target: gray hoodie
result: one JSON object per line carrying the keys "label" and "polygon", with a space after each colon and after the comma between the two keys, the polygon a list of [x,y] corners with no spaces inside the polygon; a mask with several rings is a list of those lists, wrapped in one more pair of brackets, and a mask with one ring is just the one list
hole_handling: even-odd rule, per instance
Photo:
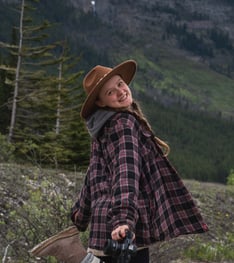
{"label": "gray hoodie", "polygon": [[107,120],[117,112],[113,111],[105,110],[101,109],[99,109],[93,113],[86,121],[87,128],[89,133],[92,138],[96,138],[99,132]]}

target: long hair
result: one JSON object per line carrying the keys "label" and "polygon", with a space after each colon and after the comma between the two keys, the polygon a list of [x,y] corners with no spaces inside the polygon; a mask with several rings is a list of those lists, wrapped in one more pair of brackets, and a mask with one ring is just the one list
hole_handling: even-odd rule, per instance
{"label": "long hair", "polygon": [[134,99],[130,110],[128,109],[139,121],[153,136],[153,138],[155,141],[155,143],[159,145],[162,150],[164,154],[164,156],[168,156],[169,152],[170,152],[170,148],[168,144],[167,143],[156,136],[155,136],[150,124],[149,123],[143,113],[141,109],[139,104],[138,104]]}

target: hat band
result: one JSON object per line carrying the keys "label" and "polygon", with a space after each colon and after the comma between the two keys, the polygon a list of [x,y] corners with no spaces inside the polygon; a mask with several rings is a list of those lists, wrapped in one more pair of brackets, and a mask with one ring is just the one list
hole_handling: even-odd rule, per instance
{"label": "hat band", "polygon": [[105,74],[104,74],[98,81],[95,86],[96,86],[101,82],[104,77],[105,79],[105,77],[109,72]]}

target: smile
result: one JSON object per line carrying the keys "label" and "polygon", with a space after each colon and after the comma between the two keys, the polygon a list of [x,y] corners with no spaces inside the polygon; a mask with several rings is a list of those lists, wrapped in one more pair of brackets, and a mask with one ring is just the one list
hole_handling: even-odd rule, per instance
{"label": "smile", "polygon": [[122,102],[126,100],[128,96],[128,94],[126,93],[120,97],[119,101]]}

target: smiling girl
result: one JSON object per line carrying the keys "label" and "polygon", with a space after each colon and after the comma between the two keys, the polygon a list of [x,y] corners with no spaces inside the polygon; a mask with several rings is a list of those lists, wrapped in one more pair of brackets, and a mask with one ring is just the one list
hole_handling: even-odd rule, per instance
{"label": "smiling girl", "polygon": [[163,141],[155,136],[147,120],[144,116],[139,106],[133,99],[129,85],[136,73],[136,61],[128,60],[113,68],[97,65],[84,77],[83,84],[87,97],[81,109],[81,117],[85,120],[89,132],[92,138],[90,162],[82,189],[73,208],[71,217],[73,222],[80,231],[85,231],[90,224],[89,246],[88,250],[105,262],[116,262],[116,258],[104,255],[103,250],[107,239],[112,239],[120,242],[125,238],[127,229],[133,233],[133,239],[138,248],[137,255],[129,262],[140,263],[149,263],[149,246],[156,242],[166,240],[180,235],[206,232],[208,229],[190,194],[184,185],[177,172],[168,160],[169,146]]}

